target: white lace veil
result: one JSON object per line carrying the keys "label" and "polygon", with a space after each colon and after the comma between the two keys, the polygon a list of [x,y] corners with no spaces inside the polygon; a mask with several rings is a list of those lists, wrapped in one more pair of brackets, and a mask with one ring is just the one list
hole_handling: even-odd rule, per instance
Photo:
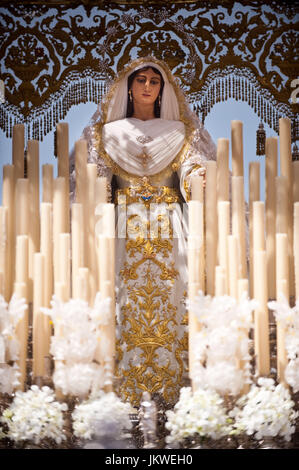
{"label": "white lace veil", "polygon": [[153,67],[159,70],[163,78],[164,82],[163,95],[162,93],[160,118],[168,120],[180,120],[180,113],[178,101],[176,94],[172,85],[169,81],[164,69],[157,63],[152,61],[145,61],[136,66],[133,70],[129,67],[129,71],[125,73],[124,77],[120,79],[108,107],[107,117],[105,122],[110,122],[126,118],[128,95],[128,77],[134,72],[142,68],[149,67]]}
{"label": "white lace veil", "polygon": [[[94,126],[97,122],[101,121],[105,123],[125,118],[127,110],[128,90],[128,77],[135,71],[141,68],[148,67],[153,67],[159,70],[164,80],[164,85],[161,102],[160,115],[162,119],[173,120],[181,120],[191,123],[194,130],[194,134],[192,144],[186,158],[190,160],[190,164],[199,157],[203,161],[216,159],[216,147],[211,137],[196,114],[191,109],[186,98],[168,67],[164,62],[152,57],[147,57],[133,60],[118,76],[112,84],[108,92],[92,117],[88,125],[84,128],[81,138],[87,140],[88,146],[88,161],[92,163],[96,163],[98,167],[98,175],[105,176],[111,181],[111,171],[98,153],[94,133]],[[74,200],[75,182],[74,157],[74,148],[70,156],[70,182],[71,200]]]}

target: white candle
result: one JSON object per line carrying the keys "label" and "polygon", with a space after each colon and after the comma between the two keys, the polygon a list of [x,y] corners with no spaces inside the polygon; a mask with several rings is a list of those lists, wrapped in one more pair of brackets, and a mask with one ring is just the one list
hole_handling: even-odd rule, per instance
{"label": "white candle", "polygon": [[24,132],[24,124],[17,124],[13,126],[12,143],[12,162],[15,168],[15,175],[16,179],[19,178],[24,178],[24,137],[25,139]]}
{"label": "white candle", "polygon": [[252,209],[253,209],[253,246],[252,255],[253,267],[252,265],[253,271],[253,292],[254,290],[254,280],[257,278],[254,274],[254,270],[256,265],[254,262],[254,255],[257,250],[265,251],[265,223],[264,219],[265,217],[264,213],[265,209],[263,201],[254,201]]}
{"label": "white candle", "polygon": [[295,202],[294,205],[294,239],[293,237],[294,243],[294,253],[295,273],[295,298],[299,300],[299,202]]}
{"label": "white candle", "polygon": [[277,151],[278,150],[277,137],[271,137],[266,139],[266,148],[265,171],[265,196],[266,218],[266,240],[267,262],[268,286],[269,292],[269,296],[271,299],[275,298],[275,287],[276,283],[275,276],[275,254],[276,214],[276,200],[275,179],[277,176],[277,166],[278,162]]}
{"label": "white candle", "polygon": [[292,164],[293,182],[293,202],[299,202],[299,161],[293,161]]}
{"label": "white candle", "polygon": [[238,298],[238,290],[239,268],[239,251],[238,246],[239,248],[238,238],[234,235],[228,235],[228,271],[229,277],[228,275],[229,281],[229,295],[233,297]]}
{"label": "white candle", "polygon": [[196,201],[198,201],[202,203],[203,201],[204,196],[203,195],[203,180],[204,180],[203,176],[192,176],[190,180],[191,190],[191,200]]}
{"label": "white candle", "polygon": [[228,238],[227,238],[230,233],[230,201],[219,201],[218,204],[218,260],[219,266],[221,266],[224,270],[226,278],[225,281],[226,286],[225,291],[228,295],[228,278],[227,280],[228,272]]}
{"label": "white candle", "polygon": [[29,255],[29,244],[28,235],[18,235],[16,242],[16,255],[15,278],[16,283],[24,283],[28,286],[29,265],[28,261]]}
{"label": "white candle", "polygon": [[54,180],[53,205],[53,255],[54,277],[54,282],[58,281],[60,280],[59,275],[59,233],[66,233],[67,224],[66,223],[65,212],[64,207],[66,195],[65,178],[59,177]]}
{"label": "white candle", "polygon": [[29,276],[30,280],[29,287],[29,296],[32,300],[33,266],[33,255],[40,250],[40,231],[39,190],[39,145],[38,141],[33,141],[28,141],[27,159],[28,189],[28,200],[29,204],[28,209],[29,224],[28,228],[29,240]]}
{"label": "white candle", "polygon": [[253,296],[253,282],[254,278],[253,271],[254,266],[253,261],[253,202],[260,200],[260,162],[250,162],[249,165],[249,266],[250,288],[250,295]]}
{"label": "white candle", "polygon": [[206,241],[206,257],[209,261],[206,266],[206,291],[208,295],[214,295],[215,289],[215,267],[217,263],[217,234],[218,230],[217,223],[217,192],[214,190],[217,186],[217,165],[215,161],[206,162],[206,193],[207,197],[205,199],[205,221],[206,235],[205,233]]}
{"label": "white candle", "polygon": [[219,138],[217,142],[217,201],[227,201],[230,199],[229,196],[229,139],[225,138]]}
{"label": "white candle", "polygon": [[286,215],[287,223],[288,245],[289,267],[289,281],[290,295],[294,295],[294,267],[293,244],[293,185],[292,162],[291,139],[291,122],[289,118],[279,118],[279,131],[280,153],[280,170],[282,176],[286,177],[288,191],[289,189],[287,200],[287,211]]}
{"label": "white candle", "polygon": [[79,298],[86,301],[86,302],[90,303],[90,294],[89,290],[90,288],[89,273],[89,269],[84,267],[80,267],[78,270],[77,279],[77,289],[76,298]]}
{"label": "white candle", "polygon": [[53,165],[48,164],[44,164],[43,166],[42,164],[42,202],[54,203],[53,202],[53,183],[54,179],[53,172]]}
{"label": "white candle", "polygon": [[84,238],[83,233],[84,223],[83,212],[83,208],[82,204],[78,203],[72,203],[72,216],[71,220],[72,226],[72,294],[74,298],[79,298],[79,286],[77,282],[78,278],[78,269],[84,266]]}
{"label": "white candle", "polygon": [[245,210],[244,187],[244,178],[241,176],[233,176],[232,179],[232,234],[238,238],[239,244],[239,277],[243,278],[247,277],[246,247],[245,230]]}
{"label": "white candle", "polygon": [[4,297],[4,279],[6,274],[7,256],[7,250],[8,222],[8,208],[6,207],[2,207],[1,205],[0,210],[0,273],[2,274],[1,279],[2,277],[2,284],[0,287],[0,295],[1,293]]}
{"label": "white candle", "polygon": [[219,265],[215,267],[215,296],[223,296],[227,294],[227,276],[225,268],[222,268],[224,267]]}
{"label": "white candle", "polygon": [[[195,391],[194,378],[195,364],[195,359],[194,350],[196,342],[196,335],[200,330],[200,325],[198,320],[194,312],[193,312],[191,308],[188,311],[188,351],[189,373],[189,378],[191,379],[192,387],[193,391]],[[188,295],[189,301],[193,302],[200,289],[199,283],[195,282],[189,282],[188,287]]]}
{"label": "white candle", "polygon": [[[277,284],[279,280],[285,280],[287,283],[287,289],[289,292],[289,269],[288,246],[288,235],[285,233],[277,233],[276,236],[276,294],[277,292]],[[286,300],[289,302],[289,295]]]}
{"label": "white candle", "polygon": [[70,297],[70,233],[60,233],[59,236],[59,278],[58,280],[63,283],[66,287],[66,297],[68,301]]}
{"label": "white candle", "polygon": [[288,233],[288,187],[287,178],[284,176],[280,176],[275,178],[276,186],[276,232],[281,233]]}
{"label": "white candle", "polygon": [[107,178],[105,177],[97,177],[96,182],[95,197],[96,201],[96,205],[100,203],[106,203],[107,201]]}
{"label": "white candle", "polygon": [[[88,204],[87,208],[88,216],[87,239],[87,254],[88,264],[90,275],[89,279],[90,281],[90,300],[93,305],[97,289],[98,281],[97,264],[95,254],[96,250],[95,237],[95,227],[96,189],[97,169],[97,165],[89,163],[87,166],[87,198]],[[113,228],[114,231],[114,225]]]}
{"label": "white candle", "polygon": [[68,123],[61,122],[56,125],[57,147],[58,169],[58,177],[65,177],[65,207],[66,231],[69,232],[70,228],[69,200],[69,194],[70,190],[69,185],[69,176],[70,172],[69,163],[69,130]]}
{"label": "white candle", "polygon": [[40,253],[34,253],[34,272],[33,295],[33,375],[35,378],[44,376],[44,358],[48,353],[48,345],[45,340],[44,322],[43,313],[41,313],[40,308],[44,306],[44,256]]}
{"label": "white candle", "polygon": [[231,136],[232,158],[232,172],[233,176],[244,176],[243,167],[243,123],[237,120],[233,120],[231,123]]}
{"label": "white candle", "polygon": [[4,165],[3,170],[2,202],[3,207],[7,207],[7,242],[6,249],[7,251],[6,256],[5,275],[3,281],[4,297],[7,303],[10,300],[13,290],[15,259],[15,250],[14,248],[15,240],[15,175],[14,166],[10,165]]}
{"label": "white candle", "polygon": [[28,235],[29,227],[29,183],[28,179],[21,178],[23,179],[17,179],[16,183],[15,200],[15,230],[16,236],[19,235],[24,234]]}
{"label": "white candle", "polygon": [[254,344],[256,360],[256,370],[259,376],[267,376],[270,371],[270,357],[269,334],[269,323],[267,301],[268,303],[267,274],[267,267],[266,252],[260,250],[254,252],[254,261],[255,265],[254,272],[255,277],[254,284],[254,298],[260,304],[254,313]]}
{"label": "white candle", "polygon": [[[285,378],[285,370],[288,364],[287,352],[285,345],[285,339],[286,333],[284,325],[278,320],[276,324],[277,360],[277,375],[278,381],[287,387],[288,385]],[[289,299],[289,288],[288,283],[286,279],[277,279],[277,300],[282,302],[284,298]]]}
{"label": "white candle", "polygon": [[[23,318],[18,322],[16,329],[16,335],[19,342],[19,357],[18,362],[20,373],[19,381],[20,383],[17,387],[18,390],[25,391],[26,379],[26,361],[27,357],[28,335],[28,308],[25,309]],[[24,298],[27,302],[28,306],[28,285],[24,282],[14,282],[14,293],[19,299]]]}
{"label": "white candle", "polygon": [[[108,366],[110,375],[110,377],[107,381],[108,376],[106,379],[106,385],[104,389],[106,393],[113,390],[111,378],[114,376],[115,365],[116,347],[116,341],[115,330],[116,332],[115,315],[114,303],[112,299],[111,305],[111,312],[110,320],[107,325],[103,325],[100,330],[100,334],[104,336],[107,341],[108,349],[105,359],[106,366]],[[112,285],[110,281],[105,281],[102,287],[102,294],[103,298],[109,298],[113,299]]]}
{"label": "white candle", "polygon": [[47,202],[43,202],[40,207],[41,211],[41,233],[40,235],[41,239],[40,252],[44,255],[45,269],[45,278],[44,282],[45,296],[44,301],[46,307],[50,307],[50,303],[53,293],[53,242],[52,238],[53,230],[52,209],[53,207],[51,203]]}

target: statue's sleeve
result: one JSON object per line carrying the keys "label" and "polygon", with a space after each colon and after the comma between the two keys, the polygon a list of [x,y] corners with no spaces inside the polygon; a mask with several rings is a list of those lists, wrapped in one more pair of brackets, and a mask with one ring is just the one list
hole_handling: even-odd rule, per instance
{"label": "statue's sleeve", "polygon": [[[88,163],[95,163],[97,166],[97,175],[102,177],[106,177],[107,181],[107,196],[108,202],[111,202],[112,197],[112,193],[111,184],[113,174],[111,170],[105,163],[103,159],[99,154],[96,141],[94,125],[90,125],[85,128],[81,136],[81,139],[85,139],[87,141],[88,157]],[[75,150],[73,149],[70,155],[70,200],[73,201],[75,200]]]}
{"label": "statue's sleeve", "polygon": [[206,169],[205,163],[210,160],[216,160],[216,147],[208,131],[202,126],[202,125],[196,129],[193,135],[189,149],[177,173],[180,181],[180,190],[186,202],[190,201],[191,193],[191,177],[196,176],[205,175]]}

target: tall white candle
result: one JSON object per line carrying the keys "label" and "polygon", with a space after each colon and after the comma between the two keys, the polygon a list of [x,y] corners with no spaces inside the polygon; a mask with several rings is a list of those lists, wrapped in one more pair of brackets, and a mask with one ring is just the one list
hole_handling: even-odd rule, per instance
{"label": "tall white candle", "polygon": [[[16,388],[22,391],[25,391],[26,381],[26,367],[28,340],[28,327],[29,323],[28,316],[28,308],[25,309],[23,318],[18,322],[16,329],[16,334],[19,344],[19,355],[18,362],[20,374],[19,380],[20,384]],[[28,306],[28,287],[27,283],[23,282],[14,282],[14,293],[19,299],[24,298]]]}
{"label": "tall white candle", "polygon": [[57,147],[58,169],[58,177],[65,177],[65,207],[66,231],[69,232],[70,228],[69,200],[69,191],[70,193],[69,182],[70,167],[69,162],[69,130],[68,123],[61,122],[56,125]]}
{"label": "tall white candle", "polygon": [[24,234],[28,235],[29,227],[29,183],[28,179],[23,178],[21,179],[17,179],[16,183],[15,200],[15,230],[16,236],[19,235]]}
{"label": "tall white candle", "polygon": [[229,294],[228,293],[228,277],[227,279],[228,273],[228,238],[227,238],[230,233],[230,201],[218,201],[218,260],[219,266],[221,266],[224,270],[226,278],[225,279],[225,293]]}
{"label": "tall white candle", "polygon": [[206,257],[209,261],[206,266],[206,291],[208,295],[214,295],[215,289],[215,269],[217,262],[217,234],[218,230],[217,223],[217,194],[215,190],[217,183],[217,165],[215,161],[206,162],[206,193],[207,197],[205,199],[205,226],[206,230],[205,234],[206,240]]}
{"label": "tall white candle", "polygon": [[267,301],[268,303],[267,274],[267,267],[266,252],[261,250],[254,252],[254,261],[255,265],[254,272],[255,277],[254,284],[254,297],[257,301],[259,305],[258,306],[254,313],[254,344],[256,360],[256,372],[261,376],[267,376],[270,371],[270,356],[269,333],[269,323]]}
{"label": "tall white candle", "polygon": [[59,281],[59,233],[66,233],[67,226],[66,222],[64,206],[65,202],[66,194],[65,177],[57,177],[54,181],[53,204],[53,255],[54,277],[54,282]]}
{"label": "tall white candle", "polygon": [[239,268],[239,247],[238,238],[234,235],[228,235],[228,269],[229,273],[228,277],[229,281],[229,295],[237,299],[238,297],[238,290]]}
{"label": "tall white candle", "polygon": [[217,201],[227,201],[230,199],[229,196],[229,139],[225,138],[219,138],[217,142]]}
{"label": "tall white candle", "polygon": [[44,358],[48,353],[47,349],[48,345],[45,340],[44,321],[44,315],[39,309],[44,306],[44,256],[40,253],[34,253],[34,272],[33,295],[33,377],[43,377],[45,369]]}
{"label": "tall white candle", "polygon": [[[289,270],[288,247],[288,235],[285,233],[277,233],[276,236],[276,295],[277,293],[277,284],[279,280],[285,280],[287,283],[287,290],[289,293]],[[289,297],[287,297],[286,301],[289,301]]]}
{"label": "tall white candle", "polygon": [[203,192],[203,180],[204,180],[203,176],[192,176],[190,181],[191,189],[191,200],[203,202],[203,197],[204,199]]}
{"label": "tall white candle", "polygon": [[232,157],[232,172],[233,176],[244,176],[243,163],[243,123],[237,120],[233,120],[231,123],[231,135]]}
{"label": "tall white candle", "polygon": [[[87,182],[88,186],[87,193],[88,205],[87,209],[88,215],[88,227],[86,227],[87,231],[87,246],[88,250],[87,252],[88,264],[90,275],[89,279],[90,281],[90,299],[93,305],[97,289],[98,279],[97,266],[95,254],[96,250],[95,237],[95,226],[96,190],[97,168],[97,164],[87,163]],[[114,231],[114,225],[113,228]]]}
{"label": "tall white candle", "polygon": [[59,281],[66,285],[66,292],[67,300],[69,300],[70,296],[70,233],[60,233],[59,236]]}
{"label": "tall white candle", "polygon": [[53,209],[52,203],[48,202],[42,202],[40,206],[41,214],[41,231],[40,238],[41,236],[40,252],[44,255],[45,271],[44,287],[45,291],[45,296],[44,301],[46,307],[50,307],[50,303],[53,293],[53,239],[52,241],[53,233],[53,222],[52,218],[53,216],[52,207]]}
{"label": "tall white candle", "polygon": [[[265,207],[263,201],[254,201],[253,204],[253,273],[257,265],[254,261],[254,258],[256,251],[265,251]],[[254,291],[254,283],[258,276],[253,275],[253,293]]]}
{"label": "tall white candle", "polygon": [[299,300],[299,202],[295,202],[294,205],[294,239],[293,237],[294,243],[294,253],[295,273],[295,298]]}
{"label": "tall white candle", "polygon": [[223,296],[227,294],[227,277],[225,268],[222,267],[224,266],[217,265],[215,268],[215,296]]}
{"label": "tall white candle", "polygon": [[48,164],[44,164],[43,166],[42,164],[42,202],[54,203],[53,202],[53,183],[54,179],[53,172],[53,165]]}
{"label": "tall white candle", "polygon": [[13,126],[12,141],[12,162],[14,166],[15,170],[15,175],[16,179],[19,178],[24,178],[24,142],[25,138],[24,131],[24,124],[17,124]]}
{"label": "tall white candle", "polygon": [[[194,350],[196,342],[196,335],[200,330],[200,325],[198,320],[193,310],[189,307],[188,314],[188,351],[189,373],[189,378],[191,379],[192,387],[193,391],[195,391],[194,377],[195,367],[195,357]],[[188,287],[188,295],[189,301],[193,302],[200,289],[199,282],[189,282]]]}
{"label": "tall white candle", "polygon": [[293,161],[292,163],[293,181],[293,202],[299,202],[299,161]]}
{"label": "tall white candle", "polygon": [[[277,375],[278,381],[287,387],[287,382],[285,378],[285,370],[288,364],[287,351],[286,352],[285,339],[286,333],[285,326],[277,319],[276,326],[276,333],[277,341],[276,339],[277,347]],[[277,279],[277,300],[282,301],[289,298],[289,288],[288,283],[286,279]]]}
{"label": "tall white candle", "polygon": [[286,215],[287,219],[288,249],[289,263],[289,281],[290,295],[294,295],[294,267],[293,244],[293,185],[292,162],[291,137],[291,122],[289,118],[279,118],[279,131],[280,153],[280,170],[282,176],[286,177],[287,183],[287,187],[289,190],[287,201],[287,211]]}
{"label": "tall white candle", "polygon": [[83,233],[84,223],[83,212],[83,208],[82,204],[78,203],[72,203],[72,216],[71,220],[72,226],[72,295],[75,299],[79,297],[79,286],[77,282],[78,280],[78,269],[84,266],[84,240]]}
{"label": "tall white candle", "polygon": [[15,242],[15,171],[13,165],[4,165],[3,168],[2,202],[3,207],[7,207],[7,247],[5,271],[3,282],[4,297],[7,303],[10,300],[13,290],[15,259],[15,248],[14,250]]}
{"label": "tall white candle", "polygon": [[29,296],[32,300],[33,276],[33,255],[40,250],[40,213],[39,206],[40,202],[39,189],[39,145],[38,141],[28,140],[27,159],[27,170],[29,186],[28,187],[28,199],[29,205],[28,210],[28,214],[30,222],[28,227],[29,241],[29,276],[30,280],[29,285]]}
{"label": "tall white candle", "polygon": [[7,248],[8,226],[8,208],[6,207],[0,206],[0,272],[2,275],[2,284],[0,287],[0,294],[4,296],[4,279],[6,274],[7,256]]}
{"label": "tall white candle", "polygon": [[239,246],[239,277],[243,278],[247,277],[246,247],[245,230],[245,210],[244,187],[244,178],[241,176],[233,176],[232,179],[232,234],[238,238]]}
{"label": "tall white candle", "polygon": [[250,295],[253,296],[253,286],[254,278],[253,271],[254,267],[253,258],[253,201],[260,201],[260,162],[253,161],[249,163],[249,268],[250,290]]}
{"label": "tall white candle", "polygon": [[15,275],[15,279],[17,283],[26,283],[28,286],[29,266],[28,260],[29,256],[29,244],[28,235],[18,235],[16,241],[16,258]]}
{"label": "tall white candle", "polygon": [[266,240],[267,262],[268,287],[269,291],[269,298],[274,299],[276,294],[275,285],[276,285],[275,272],[276,267],[275,254],[276,246],[275,248],[276,220],[276,201],[275,178],[277,177],[278,155],[277,157],[278,146],[277,137],[271,137],[266,139],[266,148],[265,171],[265,196],[266,218]]}

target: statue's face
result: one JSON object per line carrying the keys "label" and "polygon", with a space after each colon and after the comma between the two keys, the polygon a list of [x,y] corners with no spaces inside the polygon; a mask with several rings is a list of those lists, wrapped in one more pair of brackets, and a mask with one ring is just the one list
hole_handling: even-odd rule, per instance
{"label": "statue's face", "polygon": [[157,74],[150,68],[148,70],[139,72],[135,77],[133,81],[131,89],[132,91],[133,103],[148,105],[152,104],[153,105],[159,94],[161,86],[161,77]]}

